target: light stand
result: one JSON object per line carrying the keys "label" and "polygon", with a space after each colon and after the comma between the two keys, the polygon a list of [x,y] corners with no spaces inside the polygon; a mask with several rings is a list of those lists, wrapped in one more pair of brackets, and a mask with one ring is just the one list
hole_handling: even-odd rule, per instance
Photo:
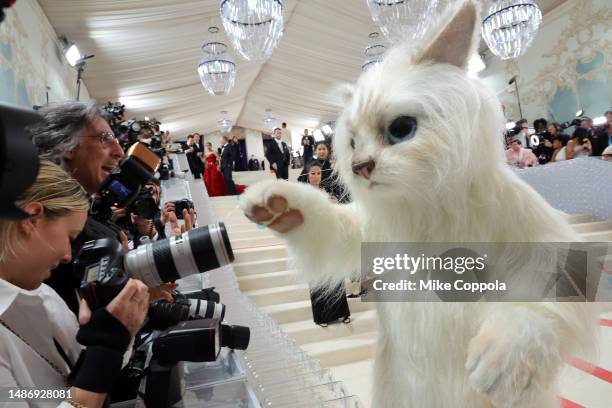
{"label": "light stand", "polygon": [[511,79],[508,83],[508,85],[510,85],[514,84],[515,86],[515,90],[517,97],[518,106],[519,110],[519,114],[521,119],[524,118],[523,115],[521,105],[517,79],[518,75],[513,76]]}
{"label": "light stand", "polygon": [[87,55],[78,60],[75,66],[77,69],[77,86],[76,101],[79,101],[80,96],[80,92],[82,77],[86,64],[86,60],[94,57],[94,55]]}

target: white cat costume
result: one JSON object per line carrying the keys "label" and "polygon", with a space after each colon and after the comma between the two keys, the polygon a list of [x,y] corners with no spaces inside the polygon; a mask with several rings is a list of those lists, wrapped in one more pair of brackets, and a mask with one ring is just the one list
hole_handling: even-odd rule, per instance
{"label": "white cat costume", "polygon": [[[345,108],[337,123],[335,142],[336,168],[355,201],[348,205],[333,205],[324,193],[304,184],[279,181],[266,181],[249,187],[241,198],[241,205],[247,217],[278,232],[285,239],[293,265],[310,279],[321,282],[340,281],[360,268],[360,242],[538,242],[576,241],[580,240],[556,211],[506,166],[502,145],[503,119],[500,102],[479,80],[468,77],[465,68],[478,40],[479,15],[476,0],[467,0],[452,6],[440,21],[447,22],[422,50],[412,50],[407,46],[394,47],[381,65],[361,75],[355,87],[347,91]],[[556,381],[564,359],[594,348],[597,315],[593,308],[579,304],[534,303],[377,303],[379,326],[373,384],[373,407],[448,408],[475,408],[496,407],[551,408],[560,406]]]}

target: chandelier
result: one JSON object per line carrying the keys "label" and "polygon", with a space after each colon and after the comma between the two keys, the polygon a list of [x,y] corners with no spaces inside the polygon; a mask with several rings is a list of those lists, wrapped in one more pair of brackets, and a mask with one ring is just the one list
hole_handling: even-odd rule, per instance
{"label": "chandelier", "polygon": [[535,2],[531,0],[492,0],[488,10],[488,16],[483,20],[482,27],[482,36],[487,45],[493,53],[502,60],[516,58],[524,54],[531,45],[538,31],[542,18],[541,11]]}
{"label": "chandelier", "polygon": [[220,11],[222,23],[229,38],[236,51],[245,59],[251,61],[265,61],[270,57],[283,34],[283,5],[282,0],[221,0]]}
{"label": "chandelier", "polygon": [[436,16],[438,7],[438,0],[366,0],[373,20],[380,30],[387,38],[392,43],[397,43],[401,41],[412,40],[421,40],[430,27]]}
{"label": "chandelier", "polygon": [[266,115],[263,119],[263,122],[266,128],[272,130],[275,128],[276,122],[276,118],[271,115],[271,109],[267,108],[269,109],[266,109]]}
{"label": "chandelier", "polygon": [[387,48],[385,45],[381,44],[380,35],[378,32],[373,32],[369,34],[370,43],[364,50],[365,57],[365,61],[362,65],[362,71],[365,72],[371,68],[381,63],[382,61],[383,55]]}
{"label": "chandelier", "polygon": [[219,27],[210,27],[208,30],[210,35],[208,41],[202,45],[202,50],[205,55],[199,62],[197,69],[202,84],[209,93],[216,96],[223,95],[228,95],[234,85],[236,76],[236,66],[228,52],[228,47],[218,39]]}
{"label": "chandelier", "polygon": [[222,133],[228,133],[231,131],[232,127],[233,124],[231,119],[227,118],[226,116],[228,112],[226,111],[221,111],[222,118],[217,122],[219,129]]}

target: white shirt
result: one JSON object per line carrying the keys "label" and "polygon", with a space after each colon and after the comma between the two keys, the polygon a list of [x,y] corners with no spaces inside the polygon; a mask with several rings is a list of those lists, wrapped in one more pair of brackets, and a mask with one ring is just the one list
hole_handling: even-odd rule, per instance
{"label": "white shirt", "polygon": [[276,142],[281,152],[284,153],[283,145],[283,141],[282,139],[278,139],[274,138],[274,139]]}
{"label": "white shirt", "polygon": [[[2,325],[0,325],[0,387],[15,387],[19,388],[32,387],[38,389],[58,389],[66,387],[64,378],[43,359],[39,354],[43,355],[67,375],[69,371],[69,367],[58,351],[53,341],[54,337],[74,365],[82,348],[75,339],[79,326],[76,318],[56,292],[45,284],[34,291],[26,291],[0,278],[0,319],[29,343],[27,344]],[[63,407],[71,406],[59,400],[38,400],[18,403],[0,402],[0,407],[47,407],[53,402]]]}

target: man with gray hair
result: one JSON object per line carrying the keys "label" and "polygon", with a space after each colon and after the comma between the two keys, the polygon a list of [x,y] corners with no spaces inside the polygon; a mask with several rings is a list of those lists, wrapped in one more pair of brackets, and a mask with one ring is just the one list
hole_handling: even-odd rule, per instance
{"label": "man with gray hair", "polygon": [[124,153],[109,125],[105,119],[105,114],[92,103],[67,102],[62,104],[52,105],[44,108],[39,111],[43,118],[42,122],[27,129],[27,133],[38,149],[40,158],[52,161],[63,166],[85,189],[90,194],[94,194],[101,183],[119,163],[123,157]]}
{"label": "man with gray hair", "polygon": [[[50,160],[63,166],[84,188],[90,194],[94,194],[102,182],[119,164],[124,155],[121,147],[106,120],[102,111],[96,108],[93,103],[68,102],[43,108],[39,112],[43,118],[41,122],[25,130],[38,150],[40,158]],[[72,264],[61,264],[51,272],[51,277],[44,282],[50,286],[59,294],[74,313],[78,316],[79,304],[75,289],[79,287],[81,278],[74,273]],[[72,243],[72,259],[76,257],[85,242],[102,238],[110,238],[128,244],[124,235],[89,216],[82,232]]]}

